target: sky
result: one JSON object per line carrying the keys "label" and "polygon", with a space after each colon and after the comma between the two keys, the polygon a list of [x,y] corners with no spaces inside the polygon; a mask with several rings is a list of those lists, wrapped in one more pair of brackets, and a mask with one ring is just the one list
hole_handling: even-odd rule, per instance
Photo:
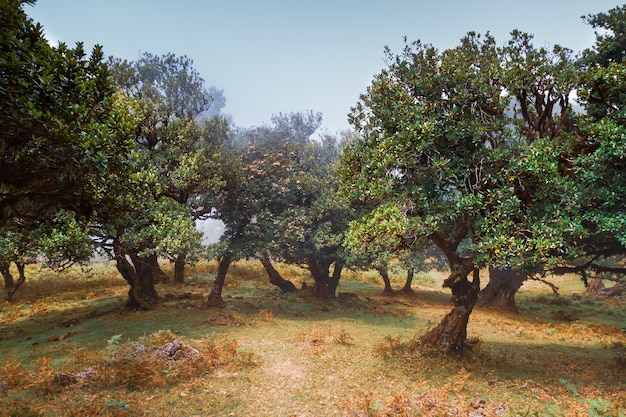
{"label": "sky", "polygon": [[171,53],[188,56],[208,86],[223,90],[227,105],[222,111],[231,116],[235,126],[247,127],[269,124],[273,114],[312,110],[323,114],[322,131],[333,134],[350,128],[347,115],[378,72],[385,68],[384,49],[388,45],[393,52],[401,52],[405,36],[409,42],[420,40],[441,50],[454,47],[468,31],[490,32],[501,45],[508,40],[511,31],[515,29],[534,34],[536,46],[552,46],[556,44],[578,51],[591,47],[595,38],[593,29],[582,21],[581,16],[603,12],[622,4],[616,0],[472,0],[378,0],[220,0],[38,0],[34,6],[25,5],[25,11],[34,21],[42,24],[47,38],[53,43],[61,41],[71,46],[81,40],[89,50],[96,44],[103,45],[104,54],[135,61],[144,52],[160,55]]}

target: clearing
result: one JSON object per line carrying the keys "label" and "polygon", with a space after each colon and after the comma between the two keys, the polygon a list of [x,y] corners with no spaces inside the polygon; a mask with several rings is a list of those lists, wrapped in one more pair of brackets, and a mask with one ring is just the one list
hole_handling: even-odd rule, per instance
{"label": "clearing", "polygon": [[[547,286],[528,281],[518,296],[519,315],[477,309],[470,320],[469,337],[480,338],[475,350],[459,358],[418,348],[415,340],[450,311],[449,294],[440,288],[444,276],[436,272],[416,276],[413,294],[382,295],[382,284],[375,273],[351,274],[340,282],[339,298],[323,304],[304,293],[284,294],[268,283],[262,268],[254,262],[239,262],[230,269],[225,292],[226,308],[210,309],[204,305],[216,264],[203,262],[188,271],[187,285],[158,284],[163,303],[153,311],[126,312],[123,308],[128,288],[110,263],[92,265],[88,275],[76,268],[60,274],[29,267],[28,279],[12,302],[0,305],[0,414],[14,416],[502,416],[625,416],[626,301],[623,297],[609,300],[571,299],[571,291],[582,292],[582,282],[572,275],[553,279],[563,295],[555,297]],[[312,279],[303,270],[283,265],[278,269],[298,286]],[[392,275],[394,288],[402,287],[401,272]]]}

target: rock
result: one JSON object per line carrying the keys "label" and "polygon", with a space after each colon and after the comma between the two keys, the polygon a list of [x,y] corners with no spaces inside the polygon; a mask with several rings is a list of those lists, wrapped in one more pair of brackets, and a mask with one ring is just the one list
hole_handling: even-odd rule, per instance
{"label": "rock", "polygon": [[476,409],[483,408],[486,402],[483,398],[478,397],[478,398],[475,399],[473,403],[473,408]]}
{"label": "rock", "polygon": [[167,343],[150,354],[150,357],[158,357],[171,362],[180,360],[185,359],[189,357],[194,357],[199,355],[199,351],[192,347],[187,345],[183,342],[176,338],[174,341]]}

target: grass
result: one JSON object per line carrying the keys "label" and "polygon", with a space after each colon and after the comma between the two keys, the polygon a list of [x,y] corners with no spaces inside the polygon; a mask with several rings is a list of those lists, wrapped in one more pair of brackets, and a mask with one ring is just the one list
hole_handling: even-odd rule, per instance
{"label": "grass", "polygon": [[[624,370],[626,362],[626,300],[572,300],[570,292],[582,290],[579,280],[568,276],[554,279],[564,295],[555,298],[550,289],[535,282],[525,283],[518,297],[519,315],[479,310],[473,313],[468,330],[470,336],[480,339],[473,351],[459,358],[420,348],[417,338],[449,312],[449,294],[440,288],[444,275],[440,273],[421,274],[413,294],[382,295],[382,284],[375,274],[350,272],[340,284],[340,298],[321,305],[304,293],[283,294],[269,284],[261,266],[255,262],[238,262],[230,272],[225,290],[226,308],[210,310],[203,305],[217,265],[202,261],[189,271],[187,285],[158,284],[164,302],[154,311],[128,313],[122,309],[128,288],[110,264],[93,265],[89,273],[73,268],[59,275],[29,266],[28,279],[12,303],[0,304],[0,414],[14,416],[415,416],[623,416],[626,405]],[[300,268],[279,265],[279,272],[299,286],[303,281],[312,284],[310,276]],[[404,283],[404,272],[393,270],[392,285],[399,290]]]}

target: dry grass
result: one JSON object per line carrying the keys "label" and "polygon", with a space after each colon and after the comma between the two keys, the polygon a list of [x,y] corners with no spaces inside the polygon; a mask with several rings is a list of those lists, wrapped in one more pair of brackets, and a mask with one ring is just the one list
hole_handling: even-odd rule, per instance
{"label": "dry grass", "polygon": [[[520,315],[477,310],[470,321],[469,336],[481,339],[475,350],[459,358],[419,348],[418,337],[440,320],[450,307],[447,294],[438,288],[446,274],[433,273],[420,280],[413,295],[381,296],[382,285],[373,274],[353,274],[339,288],[348,295],[323,305],[302,293],[282,294],[267,282],[266,274],[256,262],[237,262],[225,291],[226,307],[217,311],[203,305],[216,264],[203,261],[188,271],[194,274],[185,286],[158,284],[159,293],[172,295],[154,311],[127,313],[122,308],[127,288],[110,265],[94,265],[89,277],[78,269],[59,275],[33,269],[15,303],[0,305],[0,414],[11,416],[323,416],[622,416],[626,406],[624,367],[626,360],[626,300],[573,300],[567,295],[580,289],[580,282],[567,276],[556,279],[564,294],[556,299],[545,286],[528,283],[519,295]],[[277,265],[283,275],[297,284],[311,279],[298,268]],[[404,279],[402,271],[397,272],[393,288],[400,288]]]}

